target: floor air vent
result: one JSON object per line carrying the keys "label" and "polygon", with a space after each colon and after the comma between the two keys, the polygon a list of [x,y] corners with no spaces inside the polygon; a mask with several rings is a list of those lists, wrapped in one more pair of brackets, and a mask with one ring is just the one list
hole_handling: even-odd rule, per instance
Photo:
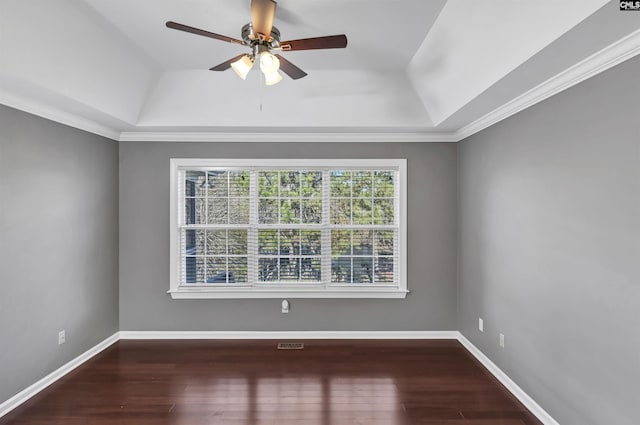
{"label": "floor air vent", "polygon": [[304,348],[304,344],[302,343],[278,343],[277,348],[281,350],[299,350]]}

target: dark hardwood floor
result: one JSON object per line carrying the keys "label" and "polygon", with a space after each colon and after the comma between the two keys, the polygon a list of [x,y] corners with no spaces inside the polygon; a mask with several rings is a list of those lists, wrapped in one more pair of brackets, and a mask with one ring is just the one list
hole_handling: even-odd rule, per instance
{"label": "dark hardwood floor", "polygon": [[276,341],[210,341],[175,340],[171,341],[120,341],[1,419],[0,425],[54,425],[181,425],[240,424],[371,425],[526,425],[541,424],[456,341],[305,341],[305,350],[276,350]]}

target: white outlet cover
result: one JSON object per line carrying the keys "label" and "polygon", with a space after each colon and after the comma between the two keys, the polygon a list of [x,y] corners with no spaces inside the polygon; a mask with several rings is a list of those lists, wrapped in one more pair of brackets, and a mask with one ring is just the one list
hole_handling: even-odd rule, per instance
{"label": "white outlet cover", "polygon": [[59,332],[58,344],[61,345],[65,343],[66,341],[66,332],[67,331],[63,330]]}
{"label": "white outlet cover", "polygon": [[483,324],[483,320],[484,319],[480,318],[478,320],[478,327],[480,332],[483,332],[484,327]]}
{"label": "white outlet cover", "polygon": [[499,336],[499,341],[500,347],[504,348],[505,346],[505,338],[504,334],[500,333]]}

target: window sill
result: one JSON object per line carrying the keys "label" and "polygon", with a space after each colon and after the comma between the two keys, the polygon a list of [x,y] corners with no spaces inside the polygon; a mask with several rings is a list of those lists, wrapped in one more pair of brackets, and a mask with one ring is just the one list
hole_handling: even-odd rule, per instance
{"label": "window sill", "polygon": [[221,289],[197,288],[190,288],[186,289],[174,290],[167,291],[173,299],[271,299],[275,298],[302,299],[335,299],[340,298],[363,299],[404,299],[409,292],[408,290],[401,290],[393,288],[374,288],[366,290],[340,289],[319,290],[315,289],[306,290],[302,289],[293,290],[288,288],[260,289],[249,288],[245,289],[239,288],[229,289],[225,288]]}

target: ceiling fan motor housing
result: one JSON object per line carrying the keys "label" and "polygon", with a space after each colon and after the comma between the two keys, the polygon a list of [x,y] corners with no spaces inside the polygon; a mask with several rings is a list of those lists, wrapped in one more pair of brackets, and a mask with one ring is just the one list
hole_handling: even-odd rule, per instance
{"label": "ceiling fan motor housing", "polygon": [[262,45],[267,47],[270,49],[276,49],[280,47],[280,31],[273,25],[271,31],[269,38],[263,37],[262,34],[258,34],[253,31],[253,27],[251,23],[243,25],[241,32],[241,36],[245,44],[253,48],[258,45]]}

